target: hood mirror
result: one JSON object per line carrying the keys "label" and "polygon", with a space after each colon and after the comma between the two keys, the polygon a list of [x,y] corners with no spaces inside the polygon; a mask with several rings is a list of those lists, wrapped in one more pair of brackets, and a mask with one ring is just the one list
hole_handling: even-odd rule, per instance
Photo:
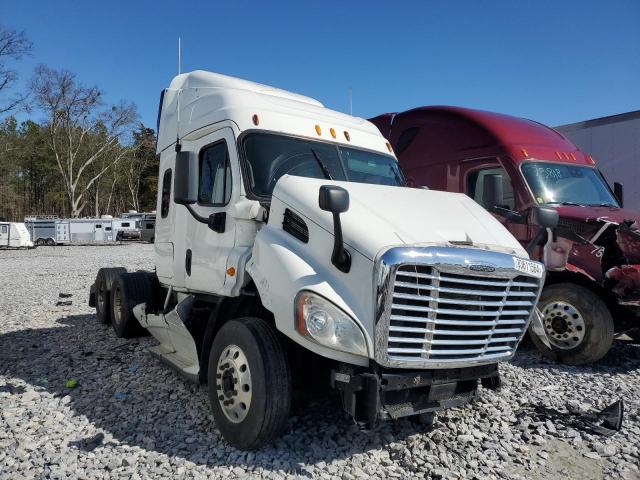
{"label": "hood mirror", "polygon": [[537,205],[532,207],[531,218],[532,223],[539,226],[543,228],[548,228],[553,229],[557,226],[559,219],[559,215],[556,209],[549,207],[541,206]]}
{"label": "hood mirror", "polygon": [[536,205],[531,208],[531,223],[540,227],[535,235],[526,246],[526,250],[531,256],[534,250],[547,235],[547,229],[551,229],[555,241],[555,228],[557,227],[559,219],[559,215],[556,209],[549,207]]}
{"label": "hood mirror", "polygon": [[344,247],[341,225],[340,214],[346,212],[349,208],[349,194],[347,190],[341,187],[333,185],[322,185],[319,191],[319,205],[320,209],[333,213],[334,233],[334,245],[331,259],[334,266],[344,273],[348,273],[351,265],[351,255]]}

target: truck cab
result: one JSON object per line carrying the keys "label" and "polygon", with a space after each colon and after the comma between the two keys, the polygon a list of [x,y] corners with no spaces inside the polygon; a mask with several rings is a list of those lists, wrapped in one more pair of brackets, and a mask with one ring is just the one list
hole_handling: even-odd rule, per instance
{"label": "truck cab", "polygon": [[409,180],[413,185],[466,194],[491,212],[525,246],[540,232],[529,213],[534,206],[544,205],[557,210],[560,219],[555,234],[549,235],[545,248],[536,248],[535,257],[545,262],[549,272],[540,303],[546,339],[532,333],[534,342],[542,352],[564,363],[579,364],[594,362],[606,354],[616,333],[627,332],[638,338],[638,317],[640,302],[640,240],[637,223],[640,214],[622,208],[622,185],[617,183],[611,189],[592,157],[582,152],[560,133],[537,122],[495,113],[455,107],[419,107],[396,114],[383,114],[371,120],[390,141]]}
{"label": "truck cab", "polygon": [[110,322],[119,336],[133,335],[146,328],[160,343],[151,351],[191,380],[206,384],[217,427],[233,446],[253,450],[273,440],[285,426],[293,387],[306,384],[338,391],[346,411],[360,424],[374,426],[378,421],[414,416],[430,421],[437,410],[471,401],[481,384],[490,389],[499,387],[498,362],[511,359],[533,316],[546,271],[496,219],[465,195],[409,188],[390,145],[371,122],[327,109],[315,99],[255,83],[210,72],[197,71],[177,76],[161,95],[157,149],[160,158],[154,251],[156,271],[127,273],[120,269],[102,269],[90,293],[99,321]]}

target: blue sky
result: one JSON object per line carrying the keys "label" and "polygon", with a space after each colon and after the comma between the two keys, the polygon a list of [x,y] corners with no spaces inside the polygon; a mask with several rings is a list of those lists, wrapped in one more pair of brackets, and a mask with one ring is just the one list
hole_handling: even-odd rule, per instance
{"label": "blue sky", "polygon": [[425,105],[444,104],[474,107],[531,118],[553,126],[581,120],[640,109],[640,0],[575,1],[315,1],[172,1],[73,1],[16,0],[0,2],[0,23],[25,31],[35,44],[33,55],[16,65],[24,84],[38,62],[75,72],[80,81],[105,89],[108,100],[128,99],[137,103],[143,123],[154,127],[159,93],[177,72],[177,36],[183,37],[183,70],[204,69],[247,78],[315,97],[331,108],[348,112],[348,89],[352,87],[354,114],[365,117]]}

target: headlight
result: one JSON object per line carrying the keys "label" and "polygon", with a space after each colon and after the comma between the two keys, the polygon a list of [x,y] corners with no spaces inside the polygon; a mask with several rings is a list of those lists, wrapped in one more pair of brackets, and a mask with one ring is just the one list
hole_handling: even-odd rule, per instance
{"label": "headlight", "polygon": [[311,292],[303,291],[296,296],[296,325],[299,333],[321,345],[334,349],[358,355],[367,356],[367,347],[363,332],[353,319],[329,301]]}

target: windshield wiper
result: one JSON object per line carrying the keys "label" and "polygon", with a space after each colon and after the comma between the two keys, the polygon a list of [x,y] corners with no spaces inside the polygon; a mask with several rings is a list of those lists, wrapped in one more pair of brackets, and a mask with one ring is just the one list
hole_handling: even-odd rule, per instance
{"label": "windshield wiper", "polygon": [[334,180],[330,173],[329,169],[327,167],[322,161],[320,157],[317,153],[312,147],[311,151],[315,158],[326,179],[329,180]]}
{"label": "windshield wiper", "polygon": [[617,208],[617,205],[616,205],[609,203],[604,203],[600,202],[602,203],[593,204],[589,204],[586,206],[599,207],[608,207]]}
{"label": "windshield wiper", "polygon": [[556,201],[552,202],[544,202],[551,205],[560,205],[579,206],[584,206],[584,204],[576,203],[577,202],[563,201]]}
{"label": "windshield wiper", "polygon": [[389,165],[389,168],[394,176],[397,183],[397,186],[402,186],[404,182],[403,182],[401,178],[395,170],[392,165]]}

